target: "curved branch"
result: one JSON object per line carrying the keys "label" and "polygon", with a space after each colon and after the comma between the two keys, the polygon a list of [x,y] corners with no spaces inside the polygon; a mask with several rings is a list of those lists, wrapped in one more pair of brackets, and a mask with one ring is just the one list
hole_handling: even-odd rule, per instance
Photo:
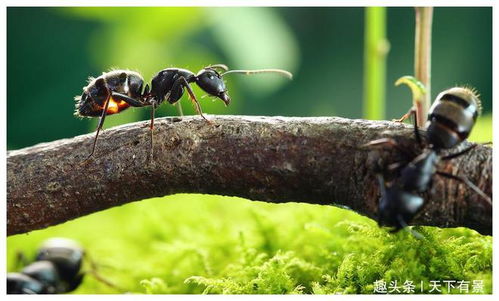
{"label": "curved branch", "polygon": [[[363,149],[360,145],[381,137],[395,137],[402,147],[416,154],[418,150],[410,126],[386,121],[353,120],[341,118],[306,118],[227,116],[209,116],[216,124],[210,125],[198,117],[187,117],[180,121],[169,118],[157,119],[155,134],[155,157],[152,162],[149,157],[149,130],[146,122],[128,124],[104,131],[100,136],[94,158],[82,165],[90,150],[94,133],[37,145],[7,153],[7,225],[8,235],[27,232],[64,222],[90,213],[134,201],[178,193],[204,193],[235,196],[267,202],[302,202],[318,204],[346,206],[371,218],[376,218],[379,191],[373,171],[374,164],[408,160],[393,147],[375,151]],[[414,224],[448,227],[466,226],[485,234],[491,234],[492,210],[480,198],[461,183],[435,176],[432,191],[425,194],[426,204],[422,213],[414,220]],[[492,192],[492,148],[480,146],[464,156],[442,163],[438,169],[448,173],[465,175],[489,196]]]}

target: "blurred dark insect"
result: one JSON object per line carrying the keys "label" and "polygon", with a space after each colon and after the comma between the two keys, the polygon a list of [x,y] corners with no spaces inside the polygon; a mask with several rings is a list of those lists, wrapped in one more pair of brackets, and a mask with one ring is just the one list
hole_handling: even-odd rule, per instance
{"label": "blurred dark insect", "polygon": [[[83,250],[75,241],[62,238],[54,238],[46,241],[40,248],[37,253],[33,262],[25,266],[20,272],[10,273],[7,274],[7,294],[61,294],[70,292],[76,289],[82,282],[86,272],[82,269],[84,257],[88,257]],[[91,273],[96,279],[116,289],[116,286],[101,277],[96,271],[95,264],[90,262],[92,268],[87,273]],[[26,265],[26,259],[20,252],[19,260]]]}

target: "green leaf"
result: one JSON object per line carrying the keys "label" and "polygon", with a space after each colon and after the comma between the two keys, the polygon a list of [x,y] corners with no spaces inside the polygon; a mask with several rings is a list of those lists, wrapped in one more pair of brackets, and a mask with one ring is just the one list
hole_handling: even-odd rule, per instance
{"label": "green leaf", "polygon": [[412,98],[414,101],[421,98],[426,92],[426,89],[424,85],[418,80],[415,77],[411,76],[404,76],[400,78],[395,82],[395,86],[400,86],[398,85],[404,84],[408,86],[411,90],[412,94]]}

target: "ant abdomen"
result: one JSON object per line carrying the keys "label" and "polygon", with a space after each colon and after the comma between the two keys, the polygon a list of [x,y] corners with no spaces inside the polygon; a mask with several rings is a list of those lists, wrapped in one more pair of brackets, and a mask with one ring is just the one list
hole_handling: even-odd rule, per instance
{"label": "ant abdomen", "polygon": [[[83,92],[81,96],[75,98],[77,102],[75,115],[86,117],[95,117],[102,116],[104,110],[106,111],[105,115],[110,115],[118,113],[130,107],[131,104],[116,96],[117,94],[127,96],[134,99],[142,97],[142,89],[144,81],[141,75],[135,72],[126,70],[114,70],[103,74],[96,78],[91,79],[88,85],[83,88]],[[108,100],[110,101],[106,106]]]}
{"label": "ant abdomen", "polygon": [[477,117],[481,112],[481,104],[477,94],[471,89],[460,87],[454,87],[440,93],[435,100],[429,111],[427,126],[427,135],[428,139],[436,149],[450,149],[466,139],[469,135],[475,123]]}

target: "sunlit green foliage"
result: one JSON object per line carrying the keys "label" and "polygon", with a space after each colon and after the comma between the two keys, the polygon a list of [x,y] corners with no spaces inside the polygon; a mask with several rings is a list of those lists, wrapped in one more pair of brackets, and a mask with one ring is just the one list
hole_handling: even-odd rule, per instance
{"label": "sunlit green foliage", "polygon": [[[45,238],[57,236],[69,237],[80,241],[99,265],[100,273],[126,291],[137,293],[186,293],[287,294],[372,293],[374,280],[413,280],[418,291],[421,280],[428,284],[430,280],[484,280],[486,292],[491,292],[492,238],[466,229],[442,229],[427,227],[416,227],[426,239],[420,241],[404,230],[394,235],[377,227],[375,222],[350,211],[333,207],[290,203],[281,205],[252,202],[237,198],[202,195],[177,195],[130,204],[88,216],[44,230],[8,238],[8,270],[15,270],[15,251],[23,251],[30,255]],[[76,293],[118,293],[91,277],[87,277]]]}

